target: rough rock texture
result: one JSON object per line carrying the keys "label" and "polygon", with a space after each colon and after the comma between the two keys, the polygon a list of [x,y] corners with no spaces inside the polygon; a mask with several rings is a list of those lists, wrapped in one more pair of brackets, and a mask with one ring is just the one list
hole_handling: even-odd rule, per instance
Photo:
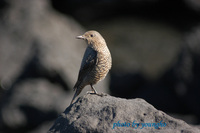
{"label": "rough rock texture", "polygon": [[[67,132],[78,132],[82,133],[91,132],[110,132],[108,133],[115,132],[138,132],[142,133],[149,132],[172,132],[170,133],[178,132],[187,133],[185,132],[195,133],[200,132],[198,128],[191,127],[188,124],[181,120],[175,119],[171,117],[163,112],[156,109],[151,105],[142,99],[134,99],[130,100],[118,98],[110,96],[100,97],[101,96],[92,95],[88,94],[80,98],[72,105],[67,108],[57,119],[52,127],[50,128],[49,133],[51,132],[55,133],[58,132],[62,133]],[[154,123],[158,124],[158,127],[154,126],[146,126],[150,123]],[[127,127],[121,127],[124,123]],[[137,128],[136,123],[140,123]]]}

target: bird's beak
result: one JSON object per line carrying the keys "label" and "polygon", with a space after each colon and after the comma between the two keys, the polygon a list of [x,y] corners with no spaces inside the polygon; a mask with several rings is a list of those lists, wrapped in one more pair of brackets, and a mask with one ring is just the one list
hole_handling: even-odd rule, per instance
{"label": "bird's beak", "polygon": [[86,39],[81,35],[79,36],[75,37],[78,39]]}

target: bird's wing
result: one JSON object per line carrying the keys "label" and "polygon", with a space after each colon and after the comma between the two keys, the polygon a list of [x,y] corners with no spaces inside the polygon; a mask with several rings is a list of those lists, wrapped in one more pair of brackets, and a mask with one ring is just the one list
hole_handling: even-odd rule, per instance
{"label": "bird's wing", "polygon": [[97,58],[97,51],[96,51],[89,47],[87,47],[87,48],[83,57],[83,58],[80,69],[78,77],[78,82],[82,82],[85,77],[86,77],[88,73],[90,73],[93,68],[94,68],[98,61]]}

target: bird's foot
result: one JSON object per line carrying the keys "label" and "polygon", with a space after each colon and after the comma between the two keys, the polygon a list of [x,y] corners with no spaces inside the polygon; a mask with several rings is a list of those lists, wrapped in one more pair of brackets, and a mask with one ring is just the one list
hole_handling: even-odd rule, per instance
{"label": "bird's foot", "polygon": [[88,91],[85,93],[90,94],[97,94],[93,91]]}
{"label": "bird's foot", "polygon": [[92,94],[97,95],[103,97],[103,96],[107,96],[107,94],[105,93],[96,93],[93,91],[87,91],[87,94]]}

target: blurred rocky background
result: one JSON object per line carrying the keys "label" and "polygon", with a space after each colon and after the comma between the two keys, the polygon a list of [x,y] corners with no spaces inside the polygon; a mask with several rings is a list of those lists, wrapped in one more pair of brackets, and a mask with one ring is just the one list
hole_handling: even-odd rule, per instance
{"label": "blurred rocky background", "polygon": [[[196,125],[200,125],[200,16],[200,0],[176,0],[172,1],[164,0],[64,0],[1,0],[0,3],[0,132],[5,133],[19,132],[22,133],[42,133],[47,131],[60,113],[68,106],[73,95],[72,89],[77,77],[82,57],[86,46],[83,41],[76,40],[75,36],[83,34],[85,31],[93,29],[99,31],[105,39],[111,52],[113,60],[113,66],[111,71],[105,80],[96,85],[97,91],[109,93],[111,95],[124,98],[142,98],[157,108],[176,118],[180,118],[190,124]],[[82,96],[86,93],[82,91]],[[89,90],[88,86],[85,90]]]}

